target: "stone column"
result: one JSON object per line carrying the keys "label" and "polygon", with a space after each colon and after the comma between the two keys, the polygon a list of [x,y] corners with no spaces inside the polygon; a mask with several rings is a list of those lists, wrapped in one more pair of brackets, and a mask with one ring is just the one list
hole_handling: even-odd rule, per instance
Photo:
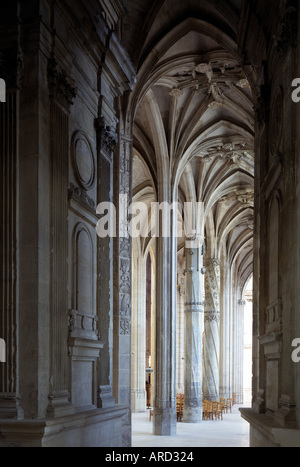
{"label": "stone column", "polygon": [[177,360],[176,391],[178,393],[184,393],[184,382],[185,348],[185,290],[185,274],[181,271],[178,275],[178,280],[177,287],[178,291],[177,308]]}
{"label": "stone column", "polygon": [[156,341],[155,364],[155,384],[154,413],[153,434],[159,436],[176,436],[176,318],[176,275],[176,271],[177,257],[173,242],[175,238],[164,238],[160,235],[157,241],[156,284]]}
{"label": "stone column", "polygon": [[4,340],[6,349],[5,363],[0,363],[0,419],[22,419],[24,413],[20,406],[19,385],[19,307],[18,292],[19,278],[18,267],[19,261],[17,244],[19,240],[18,217],[18,192],[19,158],[18,130],[19,120],[19,92],[22,60],[18,50],[16,56],[10,49],[7,60],[3,59],[0,63],[0,77],[4,79],[6,84],[6,102],[0,103],[0,138],[1,190],[0,223],[1,259],[0,320],[0,338]]}
{"label": "stone column", "polygon": [[52,191],[51,208],[51,272],[50,279],[51,283],[50,304],[51,308],[50,319],[50,338],[51,344],[50,349],[50,381],[49,402],[47,410],[47,415],[54,418],[71,414],[75,411],[69,401],[70,394],[67,389],[69,385],[68,376],[68,350],[66,337],[68,326],[68,197],[68,164],[69,142],[69,118],[70,108],[76,95],[75,90],[65,71],[60,68],[56,59],[53,54],[48,64],[48,81],[50,96],[51,122],[51,185]]}
{"label": "stone column", "polygon": [[198,239],[187,242],[185,251],[186,257],[186,293],[185,316],[185,395],[183,419],[185,423],[198,423],[202,421],[202,336],[204,328],[203,314],[204,310],[203,297],[203,272],[202,239]]}
{"label": "stone column", "polygon": [[220,261],[216,259],[207,259],[206,264],[205,291],[204,335],[204,375],[203,396],[206,400],[210,400],[214,401],[219,399],[219,364],[220,342],[219,324],[220,322]]}
{"label": "stone column", "polygon": [[[100,355],[100,373],[98,377],[98,408],[105,408],[116,405],[112,390],[113,377],[112,373],[113,359],[113,238],[107,237],[98,239],[98,293],[99,315],[99,326],[101,334],[101,338],[105,343]],[[99,173],[98,178],[98,199],[99,203],[108,202],[113,202],[113,154],[117,141],[117,135],[107,123],[103,117],[99,116],[96,122],[97,142],[98,164]]]}
{"label": "stone column", "polygon": [[139,256],[133,259],[136,261],[133,270],[133,297],[134,299],[132,305],[132,387],[131,391],[132,409],[133,413],[144,412],[146,409],[146,392],[145,388],[146,374],[146,262],[144,257]]}
{"label": "stone column", "polygon": [[131,187],[132,161],[132,141],[130,137],[121,134],[119,137],[119,144],[115,154],[114,167],[114,204],[117,209],[117,224],[119,228],[118,236],[114,240],[114,314],[113,319],[114,325],[113,334],[114,332],[113,367],[114,394],[117,404],[128,407],[127,415],[123,421],[123,447],[131,447],[131,309],[132,305],[131,300],[131,284],[132,242],[129,233],[129,207],[131,203],[132,195]]}
{"label": "stone column", "polygon": [[236,403],[242,405],[244,401],[244,386],[243,382],[244,368],[244,316],[246,304],[246,300],[240,299],[237,304],[237,313],[235,331],[235,340],[236,342],[234,355],[235,355],[234,375],[233,390],[235,397]]}
{"label": "stone column", "polygon": [[220,292],[220,307],[222,311],[220,314],[220,345],[219,376],[220,380],[219,389],[219,396],[226,399],[230,397],[231,393],[230,388],[230,312],[231,308],[230,303],[230,291],[231,277],[230,268],[226,257],[222,257],[222,274]]}

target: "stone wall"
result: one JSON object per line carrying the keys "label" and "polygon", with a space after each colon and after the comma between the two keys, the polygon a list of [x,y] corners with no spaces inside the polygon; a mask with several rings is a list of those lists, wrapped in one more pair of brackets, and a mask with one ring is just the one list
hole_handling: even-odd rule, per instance
{"label": "stone wall", "polygon": [[[131,91],[134,80],[134,69],[114,30],[125,12],[122,2],[105,2],[105,12],[99,1],[83,2],[41,0],[30,4],[14,1],[7,7],[1,6],[0,50],[1,54],[0,75],[7,82],[7,103],[1,105],[1,156],[3,167],[2,195],[6,202],[1,214],[1,241],[6,260],[2,278],[10,292],[1,303],[2,334],[7,343],[8,364],[0,367],[0,428],[2,445],[118,446],[130,443],[126,421],[130,416],[130,398],[122,397],[121,385],[126,386],[130,395],[130,381],[116,381],[113,395],[113,353],[123,337],[120,331],[113,337],[113,316],[122,315],[121,304],[113,300],[113,242],[108,239],[98,239],[96,231],[98,219],[96,208],[101,201],[112,201],[114,151],[118,142],[120,114],[118,101],[124,93]],[[30,419],[32,429],[30,435],[23,439]],[[124,367],[123,361],[116,359],[116,371]],[[127,298],[129,318],[131,290],[129,286]],[[130,146],[126,150],[126,158],[131,157]],[[125,150],[122,145],[119,154],[122,159]],[[123,189],[130,194],[127,182]]]}
{"label": "stone wall", "polygon": [[[295,75],[299,75],[299,63],[297,53],[297,2],[290,2],[278,2],[278,14],[275,22],[268,24],[267,34],[274,39],[266,44],[265,51],[267,59],[258,89],[256,140],[256,171],[255,175],[256,195],[255,205],[256,217],[255,227],[254,276],[254,375],[253,383],[254,407],[253,412],[242,411],[243,416],[250,421],[252,445],[266,445],[293,446],[294,436],[299,436],[299,420],[297,398],[299,391],[297,377],[297,369],[291,358],[292,351],[291,344],[299,330],[298,321],[298,297],[297,272],[300,267],[295,247],[299,234],[295,223],[298,217],[297,196],[299,182],[296,170],[298,158],[297,129],[299,114],[296,104],[291,99],[292,89],[291,84]],[[253,30],[246,30],[246,36],[253,36]],[[286,436],[290,429],[293,435]]]}

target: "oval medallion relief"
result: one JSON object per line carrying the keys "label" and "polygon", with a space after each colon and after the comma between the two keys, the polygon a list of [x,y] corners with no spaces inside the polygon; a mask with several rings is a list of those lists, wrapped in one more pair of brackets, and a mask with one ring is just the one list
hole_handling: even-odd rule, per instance
{"label": "oval medallion relief", "polygon": [[91,146],[87,138],[83,132],[79,131],[74,134],[72,144],[72,157],[74,173],[76,179],[80,187],[87,191],[91,189],[94,183],[95,179],[95,162]]}

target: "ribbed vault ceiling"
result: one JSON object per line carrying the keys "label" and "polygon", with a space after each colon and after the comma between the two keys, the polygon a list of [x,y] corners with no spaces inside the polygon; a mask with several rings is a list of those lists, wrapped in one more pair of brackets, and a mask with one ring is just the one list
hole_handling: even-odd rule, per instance
{"label": "ribbed vault ceiling", "polygon": [[[133,186],[134,200],[162,201],[162,186],[168,183],[178,188],[178,200],[183,201],[203,202],[205,206],[207,258],[219,258],[223,255],[236,269],[241,281],[246,281],[252,271],[253,244],[254,170],[254,114],[250,80],[240,63],[236,51],[235,40],[238,33],[240,2],[198,1],[176,1],[154,2],[140,1],[125,1],[129,13],[124,22],[123,40],[138,68],[138,80],[132,100],[134,111],[134,141]],[[149,239],[143,239],[140,251],[146,251],[149,244]],[[184,239],[178,239],[178,252],[184,247]]]}

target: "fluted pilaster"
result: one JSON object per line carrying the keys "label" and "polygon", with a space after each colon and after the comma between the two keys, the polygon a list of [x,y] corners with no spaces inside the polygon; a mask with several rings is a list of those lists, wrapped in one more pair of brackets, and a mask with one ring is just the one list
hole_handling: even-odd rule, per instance
{"label": "fluted pilaster", "polygon": [[21,83],[22,60],[20,48],[11,52],[0,62],[0,77],[5,79],[6,89],[6,95],[5,102],[0,103],[0,148],[1,170],[1,196],[0,217],[1,265],[0,276],[2,286],[0,290],[0,338],[5,342],[5,362],[0,364],[0,418],[6,418],[19,419],[23,418],[23,410],[20,406],[19,385],[19,357],[18,353],[19,333],[19,311],[18,288],[19,283],[18,268],[18,242],[19,238],[18,223],[18,176],[19,154],[18,134],[19,108],[19,90]]}

